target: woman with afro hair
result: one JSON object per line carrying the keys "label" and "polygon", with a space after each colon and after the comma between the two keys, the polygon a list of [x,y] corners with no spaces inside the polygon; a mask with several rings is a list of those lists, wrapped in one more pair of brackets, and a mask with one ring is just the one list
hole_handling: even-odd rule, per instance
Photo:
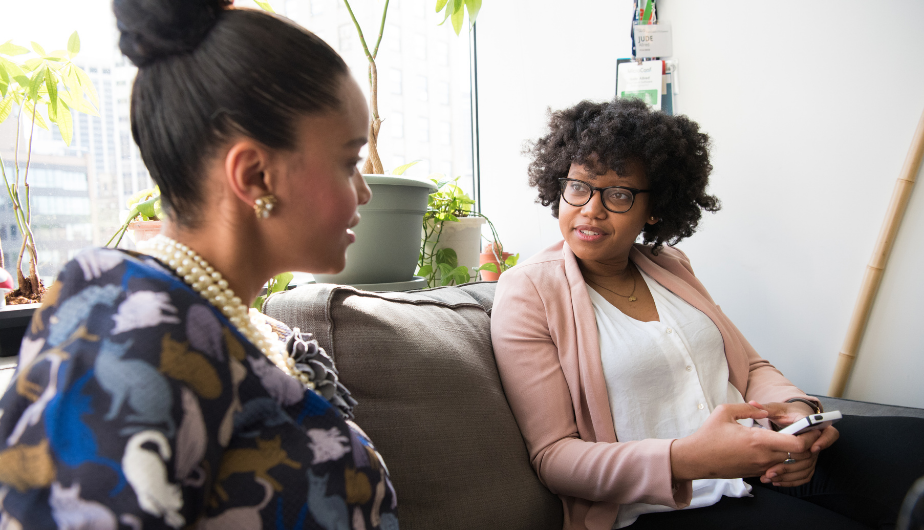
{"label": "woman with afro hair", "polygon": [[[618,100],[602,103],[586,101],[550,115],[549,133],[528,146],[530,184],[538,189],[538,199],[558,219],[563,240],[504,274],[498,284],[492,317],[492,337],[499,371],[510,404],[526,442],[532,464],[542,482],[563,500],[566,529],[657,528],[870,528],[894,524],[904,493],[924,470],[924,421],[916,418],[847,417],[835,426],[795,436],[774,431],[822,409],[819,401],[798,389],[754,350],[697,279],[686,255],[672,246],[694,233],[703,211],[717,212],[719,199],[707,193],[710,139],[691,119],[651,110],[639,100]],[[882,456],[881,448],[901,438],[901,447]]]}

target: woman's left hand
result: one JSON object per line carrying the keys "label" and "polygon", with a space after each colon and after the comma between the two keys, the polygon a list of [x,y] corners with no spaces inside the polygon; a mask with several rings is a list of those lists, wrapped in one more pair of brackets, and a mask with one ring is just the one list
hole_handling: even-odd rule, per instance
{"label": "woman's left hand", "polygon": [[[802,437],[809,437],[813,438],[810,451],[790,455],[796,462],[790,464],[780,463],[769,468],[759,479],[764,483],[771,483],[775,486],[786,487],[794,487],[807,483],[812,478],[820,451],[827,448],[837,440],[839,434],[836,428],[830,426],[822,430],[811,431],[798,435]],[[801,402],[791,403],[774,403],[760,404],[751,400],[750,405],[769,411],[769,420],[778,425],[784,427],[814,412],[811,408]]]}

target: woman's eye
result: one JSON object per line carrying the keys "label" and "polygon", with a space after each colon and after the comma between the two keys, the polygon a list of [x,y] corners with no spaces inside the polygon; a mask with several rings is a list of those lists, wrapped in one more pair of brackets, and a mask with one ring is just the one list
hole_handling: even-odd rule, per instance
{"label": "woman's eye", "polygon": [[610,192],[609,197],[612,201],[627,201],[631,199],[631,194],[625,191],[616,190]]}

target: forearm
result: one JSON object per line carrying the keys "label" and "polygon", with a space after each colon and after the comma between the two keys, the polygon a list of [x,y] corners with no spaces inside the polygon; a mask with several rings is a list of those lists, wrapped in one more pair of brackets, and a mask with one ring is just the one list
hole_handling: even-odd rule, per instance
{"label": "forearm", "polygon": [[641,502],[681,508],[689,504],[691,493],[690,482],[672,480],[670,450],[672,440],[652,439],[622,443],[589,442],[574,438],[566,438],[557,442],[538,454],[533,460],[533,464],[541,480],[553,493],[595,501],[623,504]]}

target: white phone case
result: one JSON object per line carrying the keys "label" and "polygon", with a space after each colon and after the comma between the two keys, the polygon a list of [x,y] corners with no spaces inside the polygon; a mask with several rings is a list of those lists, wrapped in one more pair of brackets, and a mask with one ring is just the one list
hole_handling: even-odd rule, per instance
{"label": "white phone case", "polygon": [[781,433],[794,435],[813,430],[823,429],[841,419],[843,415],[838,411],[827,412],[809,415],[780,430]]}

